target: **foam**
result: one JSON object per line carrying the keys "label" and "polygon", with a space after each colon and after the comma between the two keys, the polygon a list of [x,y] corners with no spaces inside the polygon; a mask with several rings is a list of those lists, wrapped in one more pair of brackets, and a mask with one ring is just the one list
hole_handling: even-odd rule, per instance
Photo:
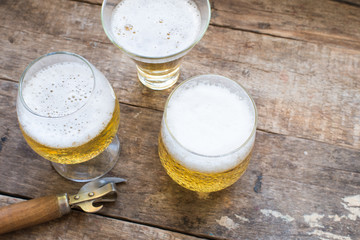
{"label": "foam", "polygon": [[64,62],[48,66],[40,70],[31,77],[23,82],[22,89],[22,94],[24,101],[33,113],[29,112],[23,105],[18,104],[18,116],[21,126],[25,133],[38,142],[49,147],[58,148],[76,147],[89,141],[98,135],[107,125],[111,119],[115,106],[115,96],[111,87],[106,79],[97,69],[93,67],[93,73],[85,63],[71,62]]}
{"label": "foam", "polygon": [[[166,112],[166,120],[168,128],[166,129],[163,118],[162,135],[165,145],[171,154],[183,165],[193,170],[204,172],[220,172],[228,170],[239,164],[247,155],[250,152],[254,142],[255,135],[240,150],[234,151],[244,144],[251,134],[255,123],[255,112],[251,100],[242,89],[237,92],[221,84],[209,81],[203,82],[189,81],[181,86],[172,96],[168,104]],[[169,129],[171,133],[184,148],[181,147],[171,136],[168,130]],[[231,152],[235,153],[226,155]]]}
{"label": "foam", "polygon": [[184,50],[191,45],[196,38],[200,29],[201,19],[199,10],[195,2],[188,0],[122,0],[116,7],[113,12],[111,19],[111,30],[117,43],[125,49],[138,55],[153,57],[157,57],[169,55]]}

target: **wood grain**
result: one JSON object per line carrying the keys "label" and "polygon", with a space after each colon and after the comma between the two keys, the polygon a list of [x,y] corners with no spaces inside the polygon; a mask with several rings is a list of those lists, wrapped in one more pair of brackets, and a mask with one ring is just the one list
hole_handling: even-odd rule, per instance
{"label": "wood grain", "polygon": [[355,1],[352,5],[350,1],[315,1],[307,0],[287,1],[269,0],[257,0],[253,1],[239,0],[229,0],[217,1],[213,0],[212,4],[214,11],[213,17],[211,23],[215,25],[230,28],[253,32],[297,40],[341,47],[347,49],[355,49],[360,50],[360,4]]}
{"label": "wood grain", "polygon": [[248,170],[238,182],[229,188],[212,194],[197,194],[181,188],[168,177],[160,164],[157,153],[157,140],[164,103],[171,90],[153,91],[144,87],[137,81],[134,63],[111,44],[102,30],[100,15],[100,0],[20,1],[2,0],[0,6],[0,193],[27,199],[65,192],[74,193],[83,185],[62,179],[48,163],[29,148],[21,135],[16,118],[15,102],[18,80],[25,67],[34,59],[45,53],[64,50],[78,53],[88,59],[110,80],[121,103],[121,125],[119,131],[122,148],[121,159],[109,175],[127,178],[129,183],[119,186],[118,201],[112,206],[107,205],[99,215],[89,215],[76,212],[69,216],[37,227],[7,235],[5,239],[47,239],[51,238],[76,239],[182,239],[191,237],[160,229],[165,229],[213,239],[360,239],[359,219],[357,198],[360,194],[360,15],[358,0],[315,1],[307,0],[290,1],[260,0],[251,1],[237,0],[212,1],[213,8],[211,24],[204,38],[184,59],[180,81],[199,74],[215,73],[234,79],[246,87],[254,98],[259,111],[259,122],[255,150]]}
{"label": "wood grain", "polygon": [[59,208],[59,203],[56,195],[51,196],[42,197],[2,207],[0,207],[0,235],[6,233],[36,225],[42,223],[61,217],[63,214]]}
{"label": "wood grain", "polygon": [[[180,187],[167,176],[159,161],[157,151],[157,140],[162,112],[151,109],[121,104],[121,125],[118,133],[122,144],[120,160],[109,175],[126,178],[128,183],[120,186],[118,200],[111,208],[106,208],[100,213],[116,219],[127,219],[131,221],[192,234],[198,236],[232,239],[314,239],[318,235],[329,233],[356,239],[360,237],[357,217],[354,221],[344,198],[360,195],[360,151],[348,149],[310,140],[258,131],[253,157],[246,173],[236,184],[222,191],[207,195],[197,194]],[[51,168],[49,163],[37,155],[26,145],[17,126],[14,104],[17,84],[9,81],[0,81],[0,118],[4,124],[0,129],[0,136],[6,139],[2,144],[0,155],[0,175],[4,180],[0,182],[0,192],[35,198],[40,196],[64,192],[75,193],[82,185],[73,183],[62,178]],[[303,217],[312,214],[324,215],[318,224],[325,227],[317,227]],[[345,216],[339,221],[335,221],[334,215]]]}
{"label": "wood grain", "polygon": [[[121,240],[136,239],[149,239],[176,240],[185,239],[194,240],[199,238],[189,236],[177,233],[146,226],[129,222],[118,220],[96,215],[82,213],[78,211],[74,211],[70,214],[60,219],[52,221],[47,224],[43,224],[26,229],[7,234],[1,236],[1,240],[10,240],[15,239],[19,240],[34,239],[42,240],[55,239],[83,240],[84,239],[117,239]],[[23,200],[21,199],[0,195],[0,207],[20,202]]]}
{"label": "wood grain", "polygon": [[[280,2],[276,0],[258,0],[254,1],[238,0],[220,0],[222,1],[211,0],[212,8],[212,16],[211,25],[236,29],[244,31],[248,31],[280,37],[305,41],[327,44],[360,50],[360,31],[359,27],[360,21],[360,2],[357,0],[335,0],[331,1],[327,0],[315,1],[308,0],[284,1]],[[72,0],[75,2],[101,6],[102,0]],[[55,6],[50,9],[57,9]],[[57,21],[48,21],[52,23]]]}
{"label": "wood grain", "polygon": [[[215,26],[210,26],[206,35],[184,60],[180,81],[195,75],[213,73],[224,75],[238,81],[246,87],[257,103],[259,114],[259,128],[265,131],[315,140],[356,149],[360,149],[360,82],[359,78],[360,60],[360,51],[341,48],[332,45],[311,43],[280,38]],[[138,82],[133,62],[112,45],[106,37],[101,26],[99,5],[68,1],[47,1],[41,4],[33,0],[31,1],[4,1],[0,8],[1,31],[0,48],[2,52],[0,59],[0,78],[16,81],[28,63],[40,55],[53,51],[65,50],[75,52],[85,57],[102,71],[112,83],[121,102],[128,104],[161,110],[167,97],[171,90],[156,92],[145,88]],[[347,21],[347,14],[343,14],[343,21]],[[26,9],[27,14],[18,14]],[[346,7],[340,11],[346,11]]]}

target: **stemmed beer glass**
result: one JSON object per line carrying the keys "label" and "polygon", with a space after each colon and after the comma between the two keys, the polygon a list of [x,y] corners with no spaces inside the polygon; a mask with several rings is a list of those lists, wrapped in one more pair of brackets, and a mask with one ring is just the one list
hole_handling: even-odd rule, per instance
{"label": "stemmed beer glass", "polygon": [[205,33],[209,24],[211,12],[210,4],[208,0],[158,0],[154,1],[140,0],[104,0],[102,6],[101,14],[103,27],[109,39],[126,54],[135,61],[137,70],[138,77],[142,84],[154,90],[161,90],[171,87],[178,80],[181,59],[198,43]]}
{"label": "stemmed beer glass", "polygon": [[116,134],[119,124],[119,104],[112,88],[105,76],[89,62],[82,57],[73,53],[63,52],[54,52],[38,58],[29,65],[21,76],[17,100],[17,112],[19,124],[24,137],[31,148],[41,156],[51,161],[52,165],[59,174],[68,179],[81,182],[95,179],[102,176],[112,169],[118,159],[120,148],[120,143]]}

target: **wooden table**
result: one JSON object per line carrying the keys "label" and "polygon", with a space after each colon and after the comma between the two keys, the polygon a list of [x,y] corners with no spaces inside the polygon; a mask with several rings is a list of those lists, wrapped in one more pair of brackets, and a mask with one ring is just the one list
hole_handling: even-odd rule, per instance
{"label": "wooden table", "polygon": [[222,191],[209,194],[198,194],[180,187],[168,177],[160,163],[157,152],[157,140],[164,103],[171,90],[153,91],[142,86],[137,80],[134,63],[108,40],[102,28],[100,16],[101,0],[0,0],[0,206],[32,198],[64,192],[74,193],[83,185],[63,179],[53,170],[48,162],[32,151],[23,138],[18,126],[15,105],[19,79],[26,66],[37,57],[51,51],[69,51],[82,55],[102,71],[113,85],[121,106],[121,125],[118,133],[122,144],[120,161],[108,175],[126,178],[128,183],[120,186],[117,203],[109,204],[98,214],[88,214],[78,211],[55,221],[0,236],[0,239],[276,239],[318,239],[351,240],[360,239],[360,0],[315,1],[309,0],[213,0],[211,24],[204,38],[184,59],[179,82],[196,75],[211,73],[223,75],[239,82],[247,88],[257,104],[259,119],[254,154],[248,169],[242,178],[234,185]]}

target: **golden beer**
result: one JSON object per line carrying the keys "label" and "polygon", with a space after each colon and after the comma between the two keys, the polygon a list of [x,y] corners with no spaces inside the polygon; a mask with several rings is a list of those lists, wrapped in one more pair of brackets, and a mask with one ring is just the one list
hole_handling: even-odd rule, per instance
{"label": "golden beer", "polygon": [[159,141],[159,153],[160,159],[162,164],[166,170],[167,174],[176,182],[180,185],[190,190],[200,192],[211,192],[218,191],[227,187],[231,185],[237,181],[243,174],[247,168],[250,160],[252,151],[241,161],[239,165],[232,169],[224,172],[216,173],[202,173],[198,171],[194,171],[187,168],[178,163],[178,162],[169,152],[166,148],[164,144],[160,134]]}
{"label": "golden beer", "polygon": [[190,190],[201,192],[211,192],[221,190],[235,183],[243,174],[247,168],[252,154],[254,144],[257,118],[255,103],[242,87],[232,80],[216,75],[203,75],[191,79],[181,84],[169,97],[165,107],[158,144],[159,155],[161,162],[169,176],[180,185]]}
{"label": "golden beer", "polygon": [[75,164],[87,161],[95,157],[104,151],[109,145],[112,141],[117,132],[119,124],[120,118],[120,111],[118,102],[116,101],[114,110],[113,115],[110,121],[100,134],[95,137],[88,142],[79,146],[66,148],[56,148],[47,146],[38,142],[32,138],[24,132],[20,125],[24,138],[32,149],[37,153],[43,157],[51,161],[62,164]]}

